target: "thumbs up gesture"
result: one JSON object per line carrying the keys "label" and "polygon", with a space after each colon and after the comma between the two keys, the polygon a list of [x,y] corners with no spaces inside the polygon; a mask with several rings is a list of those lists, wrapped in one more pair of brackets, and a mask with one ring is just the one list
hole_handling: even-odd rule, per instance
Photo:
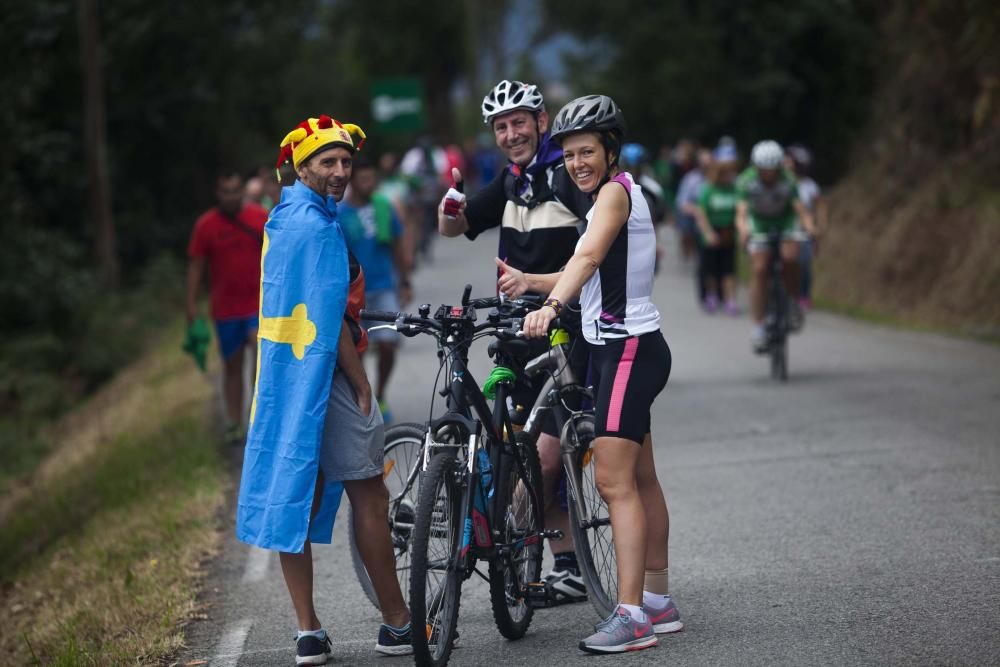
{"label": "thumbs up gesture", "polygon": [[504,261],[499,258],[495,258],[495,262],[500,272],[498,280],[498,285],[499,291],[509,298],[515,299],[521,296],[529,290],[528,280],[524,272],[510,266]]}
{"label": "thumbs up gesture", "polygon": [[463,192],[464,188],[464,184],[461,172],[456,168],[452,168],[452,175],[455,185],[447,191],[441,203],[441,211],[447,218],[456,218],[463,210],[466,197]]}

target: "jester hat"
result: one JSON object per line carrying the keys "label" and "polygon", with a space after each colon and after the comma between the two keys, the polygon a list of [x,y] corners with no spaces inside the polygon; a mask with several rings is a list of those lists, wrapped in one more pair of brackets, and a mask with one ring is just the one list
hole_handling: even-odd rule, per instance
{"label": "jester hat", "polygon": [[296,169],[311,156],[322,150],[334,147],[343,147],[353,153],[362,148],[366,135],[359,126],[352,124],[344,124],[326,115],[320,115],[319,118],[310,118],[304,121],[286,135],[280,145],[280,150],[277,167],[291,160]]}

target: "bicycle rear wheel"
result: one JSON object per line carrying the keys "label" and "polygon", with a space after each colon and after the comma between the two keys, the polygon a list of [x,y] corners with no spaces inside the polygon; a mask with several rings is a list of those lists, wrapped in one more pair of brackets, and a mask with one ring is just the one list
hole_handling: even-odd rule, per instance
{"label": "bicycle rear wheel", "polygon": [[[383,479],[389,495],[388,521],[396,566],[396,573],[404,599],[408,599],[408,587],[410,564],[410,537],[413,529],[415,508],[419,486],[419,475],[410,474],[422,462],[421,455],[426,426],[414,423],[401,423],[386,428],[384,450]],[[357,546],[353,510],[348,513],[348,534],[352,564],[362,589],[366,596],[376,609],[380,608],[373,584],[362,560]]]}
{"label": "bicycle rear wheel", "polygon": [[497,628],[503,636],[509,639],[518,639],[524,636],[533,618],[534,609],[527,604],[526,593],[527,585],[540,580],[542,561],[542,538],[540,534],[543,528],[542,510],[538,501],[542,495],[540,462],[534,446],[517,443],[515,456],[519,456],[524,468],[523,474],[512,456],[503,456],[501,465],[502,469],[495,482],[497,511],[494,526],[496,543],[510,547],[508,553],[501,553],[489,562],[489,578],[492,609]]}
{"label": "bicycle rear wheel", "polygon": [[457,460],[451,452],[435,454],[423,474],[411,542],[411,566],[409,586],[409,596],[414,656],[417,665],[436,667],[447,664],[454,642],[459,611],[460,595],[463,573],[457,571],[454,564],[460,541],[461,488],[455,479]]}
{"label": "bicycle rear wheel", "polygon": [[582,414],[567,422],[563,430],[564,445],[568,444],[576,451],[568,460],[564,455],[564,466],[570,479],[568,504],[571,531],[574,539],[577,558],[587,589],[588,598],[596,612],[603,618],[609,616],[618,603],[617,563],[612,536],[612,530],[607,506],[597,489],[595,478],[595,466],[592,447],[594,436],[593,414]]}

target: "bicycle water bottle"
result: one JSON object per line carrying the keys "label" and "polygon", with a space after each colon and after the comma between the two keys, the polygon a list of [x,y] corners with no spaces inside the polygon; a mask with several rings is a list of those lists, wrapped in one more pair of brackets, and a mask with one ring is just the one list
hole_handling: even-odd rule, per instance
{"label": "bicycle water bottle", "polygon": [[462,551],[464,555],[474,536],[476,545],[483,548],[490,548],[493,544],[487,517],[487,499],[492,497],[494,492],[491,463],[485,449],[481,448],[476,452],[479,470],[479,493],[474,494],[472,511],[466,522]]}
{"label": "bicycle water bottle", "polygon": [[492,498],[494,493],[491,462],[485,448],[480,448],[477,452],[479,471],[480,499],[482,503],[481,511],[485,512],[485,507],[486,499]]}

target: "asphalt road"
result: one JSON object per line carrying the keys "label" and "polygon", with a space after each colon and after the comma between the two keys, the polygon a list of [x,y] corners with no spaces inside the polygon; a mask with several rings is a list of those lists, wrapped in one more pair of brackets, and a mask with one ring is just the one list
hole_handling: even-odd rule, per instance
{"label": "asphalt road", "polygon": [[[464,587],[454,665],[571,665],[592,663],[698,665],[1000,665],[1000,348],[938,336],[893,331],[815,312],[808,318],[805,332],[791,341],[791,381],[783,386],[769,380],[765,360],[749,354],[749,320],[704,315],[695,307],[689,271],[670,248],[655,294],[675,363],[670,381],[654,408],[654,442],[658,473],[671,511],[671,588],[687,626],[682,633],[661,638],[658,648],[616,658],[587,657],[575,647],[598,617],[586,603],[538,611],[528,635],[517,643],[504,640],[493,627],[486,583],[473,578]],[[206,582],[207,619],[191,624],[181,664],[207,659],[212,665],[293,665],[295,620],[275,556],[239,544],[228,530],[227,541]],[[334,642],[335,664],[410,664],[410,658],[379,658],[373,650],[380,617],[363,595],[352,571],[342,512],[331,547],[316,547],[316,604]],[[417,302],[456,303],[465,282],[474,282],[476,295],[492,294],[494,235],[470,243],[463,239],[439,241],[434,264],[416,277]],[[431,339],[412,339],[402,351],[389,398],[397,421],[425,420],[436,363]]]}

